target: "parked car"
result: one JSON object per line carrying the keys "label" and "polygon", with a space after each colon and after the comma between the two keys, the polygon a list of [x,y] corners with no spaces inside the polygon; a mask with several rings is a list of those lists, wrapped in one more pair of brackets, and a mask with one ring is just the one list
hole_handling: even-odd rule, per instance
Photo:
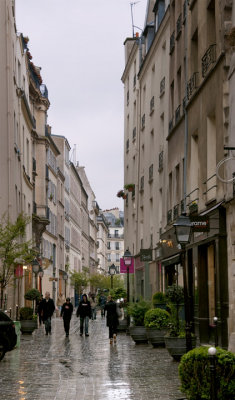
{"label": "parked car", "polygon": [[14,322],[9,318],[7,314],[1,310],[0,311],[0,360],[2,360],[4,356],[7,351],[11,351],[15,346],[17,342],[17,335],[16,335]]}

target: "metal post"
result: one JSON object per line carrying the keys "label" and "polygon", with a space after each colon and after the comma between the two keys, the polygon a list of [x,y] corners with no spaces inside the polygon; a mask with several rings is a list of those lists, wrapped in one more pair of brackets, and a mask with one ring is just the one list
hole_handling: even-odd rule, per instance
{"label": "metal post", "polygon": [[19,314],[18,316],[19,311],[19,307],[20,306],[16,305],[16,321],[20,320],[19,319]]}
{"label": "metal post", "polygon": [[186,344],[186,352],[190,351],[192,348],[191,330],[190,317],[190,306],[188,292],[187,276],[186,269],[185,255],[186,251],[185,249],[185,245],[181,244],[182,248],[181,260],[182,264],[183,272],[184,295],[185,311],[185,324]]}
{"label": "metal post", "polygon": [[208,350],[209,357],[210,361],[210,399],[213,400],[217,400],[216,383],[216,350],[214,347],[210,347]]}
{"label": "metal post", "polygon": [[[129,306],[130,298],[130,292],[129,277],[129,266],[130,265],[126,266],[127,276],[127,306]],[[130,317],[128,313],[127,314],[127,329],[129,333],[130,320]]]}
{"label": "metal post", "polygon": [[113,289],[113,275],[111,273],[110,277],[111,275],[111,289]]}
{"label": "metal post", "polygon": [[218,318],[216,317],[213,318],[214,323],[215,337],[215,347],[218,347],[218,325],[217,327],[218,322]]}

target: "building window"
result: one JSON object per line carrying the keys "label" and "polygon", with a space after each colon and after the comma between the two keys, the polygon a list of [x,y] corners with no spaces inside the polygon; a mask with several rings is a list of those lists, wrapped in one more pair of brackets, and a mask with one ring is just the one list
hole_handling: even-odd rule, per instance
{"label": "building window", "polygon": [[144,189],[144,176],[142,176],[140,180],[140,190],[143,191]]}
{"label": "building window", "polygon": [[115,249],[118,250],[120,249],[120,245],[119,242],[115,242]]}
{"label": "building window", "polygon": [[145,114],[143,114],[141,121],[141,128],[144,129],[145,127]]}

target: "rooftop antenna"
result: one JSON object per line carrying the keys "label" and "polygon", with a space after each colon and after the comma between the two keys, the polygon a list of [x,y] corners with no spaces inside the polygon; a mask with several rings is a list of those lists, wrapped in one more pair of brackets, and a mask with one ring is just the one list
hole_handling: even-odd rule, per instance
{"label": "rooftop antenna", "polygon": [[[131,9],[132,26],[132,35],[134,38],[134,30],[135,24],[134,26],[133,11],[133,6],[140,2],[141,1],[135,1],[137,2],[132,2],[130,3]],[[138,26],[137,28],[139,29]]]}

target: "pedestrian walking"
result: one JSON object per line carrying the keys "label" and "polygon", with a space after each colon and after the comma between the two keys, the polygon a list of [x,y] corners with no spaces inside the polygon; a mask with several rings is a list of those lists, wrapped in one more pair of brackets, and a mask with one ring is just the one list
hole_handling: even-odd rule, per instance
{"label": "pedestrian walking", "polygon": [[64,325],[64,329],[67,337],[69,336],[70,324],[71,319],[73,311],[73,306],[71,302],[69,296],[68,298],[67,296],[66,301],[63,305],[61,310],[60,317],[63,318]]}
{"label": "pedestrian walking", "polygon": [[51,334],[51,318],[55,310],[55,305],[53,299],[50,298],[50,293],[48,292],[45,293],[45,297],[42,301],[42,309],[41,314],[43,322],[45,326],[45,329],[46,335]]}
{"label": "pedestrian walking", "polygon": [[95,298],[95,295],[93,294],[91,294],[89,298],[89,299],[91,306],[91,319],[94,320],[96,319],[96,310],[97,302]]}
{"label": "pedestrian walking", "polygon": [[59,293],[56,304],[60,312],[61,312],[62,307],[66,300],[64,295],[63,293]]}
{"label": "pedestrian walking", "polygon": [[106,305],[105,306],[105,311],[107,311],[107,325],[109,328],[109,334],[110,344],[114,343],[112,342],[116,343],[117,331],[118,322],[117,305],[115,301],[113,301],[112,296],[108,296]]}
{"label": "pedestrian walking", "polygon": [[99,298],[99,304],[101,311],[101,317],[104,318],[105,316],[105,312],[106,298],[103,294],[103,292]]}
{"label": "pedestrian walking", "polygon": [[87,295],[85,294],[84,293],[77,309],[77,314],[76,312],[77,317],[80,316],[80,336],[84,335],[83,334],[84,326],[85,324],[85,336],[89,336],[88,330],[89,324],[89,320],[91,317],[91,307],[90,303],[87,298]]}

